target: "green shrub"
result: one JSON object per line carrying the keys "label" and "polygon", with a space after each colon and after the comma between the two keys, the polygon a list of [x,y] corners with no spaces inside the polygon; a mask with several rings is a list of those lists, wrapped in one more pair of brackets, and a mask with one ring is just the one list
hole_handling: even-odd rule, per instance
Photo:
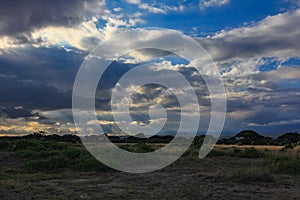
{"label": "green shrub", "polygon": [[288,143],[289,144],[285,144],[285,146],[279,151],[285,151],[295,149],[293,148],[297,145],[296,144]]}
{"label": "green shrub", "polygon": [[33,171],[37,171],[56,172],[56,173],[63,172],[67,170],[75,171],[88,172],[105,171],[109,169],[93,157],[87,150],[76,147],[69,146],[63,150],[48,150],[37,152],[30,150],[26,150],[18,151],[16,155],[27,157],[33,159],[26,164],[26,168]]}
{"label": "green shrub", "polygon": [[298,157],[275,157],[271,159],[264,163],[265,166],[269,166],[268,167],[273,173],[284,174],[296,175],[300,175],[300,158]]}
{"label": "green shrub", "polygon": [[41,143],[40,141],[36,140],[20,139],[15,142],[14,149],[15,151],[24,150],[24,149],[38,151],[45,150],[45,148]]}
{"label": "green shrub", "polygon": [[241,141],[237,143],[237,145],[242,146],[243,146],[243,141],[242,143]]}
{"label": "green shrub", "polygon": [[136,143],[138,144],[130,145],[123,145],[120,147],[128,151],[138,153],[146,153],[155,151],[155,149],[151,146],[144,143]]}
{"label": "green shrub", "polygon": [[47,159],[39,159],[30,161],[27,165],[27,168],[31,170],[38,171],[57,171],[61,170],[65,168],[70,164],[70,160],[67,157],[60,155],[56,156],[50,157]]}
{"label": "green shrub", "polygon": [[232,173],[230,178],[231,178],[240,182],[246,182],[244,183],[253,182],[273,182],[274,180],[274,178],[271,172],[267,170],[261,168],[257,168],[257,167],[255,168],[248,168],[240,169]]}
{"label": "green shrub", "polygon": [[252,147],[251,148],[247,148],[239,153],[237,153],[237,156],[245,158],[260,158],[265,156],[266,155],[262,152]]}
{"label": "green shrub", "polygon": [[46,148],[52,150],[62,150],[67,148],[69,148],[67,147],[72,145],[62,142],[48,141],[44,141],[46,142],[43,142],[43,144],[45,147]]}
{"label": "green shrub", "polygon": [[139,143],[135,145],[134,144],[134,148],[137,150],[134,152],[140,153],[144,153],[151,152],[155,151],[152,146],[148,145],[144,143]]}
{"label": "green shrub", "polygon": [[[88,172],[89,171],[95,172],[96,171],[102,171],[110,169],[104,165],[94,158],[86,149],[81,146],[67,142],[45,141],[33,139],[19,139],[11,142],[11,144],[4,142],[2,148],[6,148],[7,146],[11,145],[14,151],[13,155],[23,159],[30,160],[25,164],[25,168],[29,170],[34,171],[54,172],[58,173],[63,172],[67,170]],[[133,145],[135,151],[142,152],[146,152],[152,149],[147,145],[139,144],[137,145]]]}
{"label": "green shrub", "polygon": [[84,150],[77,148],[71,147],[73,148],[69,148],[62,151],[62,153],[68,157],[68,158],[73,159],[79,158],[80,156],[84,154],[83,152]]}
{"label": "green shrub", "polygon": [[241,153],[241,149],[237,148],[234,148],[233,150],[233,154],[240,154]]}
{"label": "green shrub", "polygon": [[199,148],[197,146],[193,145],[192,145],[187,149],[189,150],[186,150],[182,156],[183,157],[197,157],[197,156],[199,152]]}
{"label": "green shrub", "polygon": [[24,150],[19,150],[14,153],[14,155],[20,158],[35,159],[46,159],[50,157],[57,156],[61,154],[61,151],[57,150],[48,150],[36,151],[28,149],[22,149]]}
{"label": "green shrub", "polygon": [[0,139],[0,150],[9,150],[11,147],[11,143],[7,140]]}
{"label": "green shrub", "polygon": [[224,152],[212,149],[214,150],[210,151],[208,155],[206,156],[211,157],[225,156],[228,155]]}
{"label": "green shrub", "polygon": [[34,158],[38,157],[39,152],[29,149],[21,149],[17,151],[14,155],[18,156],[16,157],[25,158]]}
{"label": "green shrub", "polygon": [[90,157],[90,158],[83,159],[78,161],[78,162],[72,164],[72,166],[70,168],[76,171],[87,172],[92,172],[107,171],[109,168],[94,158],[94,157]]}

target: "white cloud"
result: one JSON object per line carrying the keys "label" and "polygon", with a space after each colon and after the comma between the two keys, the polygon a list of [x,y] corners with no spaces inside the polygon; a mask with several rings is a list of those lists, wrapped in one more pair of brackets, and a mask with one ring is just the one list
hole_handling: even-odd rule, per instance
{"label": "white cloud", "polygon": [[139,0],[126,0],[128,3],[137,5],[141,3],[141,1]]}
{"label": "white cloud", "polygon": [[126,0],[128,3],[136,5],[141,9],[149,11],[151,13],[159,13],[164,14],[167,12],[164,9],[149,5],[148,3],[143,3],[139,0]]}
{"label": "white cloud", "polygon": [[105,125],[113,125],[116,123],[114,121],[102,120],[93,120],[86,123],[89,125],[98,125],[96,124]]}
{"label": "white cloud", "polygon": [[[63,48],[67,51],[72,51],[71,47],[84,51],[89,51],[95,47],[102,40],[108,39],[109,38],[123,29],[119,27],[131,27],[136,25],[139,23],[144,23],[144,21],[138,17],[132,17],[127,19],[123,19],[119,16],[115,15],[107,15],[101,18],[106,19],[106,25],[104,28],[100,29],[97,28],[97,23],[98,19],[94,17],[91,20],[80,23],[78,26],[74,27],[52,26],[45,27],[34,31],[30,33],[23,34],[22,37],[23,38],[6,36],[0,37],[0,51],[7,51],[12,50],[16,48],[22,48],[27,46],[42,47],[47,47],[58,46]],[[70,46],[71,48],[66,48],[66,46]]]}
{"label": "white cloud", "polygon": [[223,71],[222,74],[223,77],[235,77],[247,75],[257,73],[259,72],[258,68],[265,63],[261,58],[251,58],[247,59],[232,59],[231,61],[223,62],[219,62],[219,68]]}
{"label": "white cloud", "polygon": [[199,3],[200,10],[204,11],[206,8],[213,7],[219,7],[227,4],[231,1],[229,0],[200,0]]}
{"label": "white cloud", "polygon": [[[269,128],[279,126],[291,125],[295,126],[299,120],[293,118],[299,111],[299,90],[300,70],[297,63],[292,66],[283,63],[293,58],[300,58],[300,31],[298,27],[300,26],[300,9],[273,16],[269,16],[258,22],[247,26],[226,31],[222,31],[206,38],[197,39],[208,51],[219,67],[222,72],[223,80],[227,88],[228,106],[227,124],[225,129],[230,130],[243,129],[247,127],[265,127]],[[263,65],[268,71],[260,71]]]}
{"label": "white cloud", "polygon": [[91,21],[81,23],[78,27],[74,28],[60,27],[47,27],[36,31],[32,33],[33,39],[35,39],[42,38],[43,42],[42,41],[42,45],[47,46],[57,45],[58,46],[64,46],[68,45],[75,48],[82,50],[89,50],[93,48],[101,38],[100,32],[98,30],[95,23],[91,20]]}
{"label": "white cloud", "polygon": [[163,4],[158,4],[155,0],[151,5],[148,3],[144,3],[140,0],[125,0],[130,4],[137,5],[139,9],[145,10],[151,13],[160,14],[167,14],[169,10],[170,11],[180,11],[182,12],[184,8],[183,5],[179,5],[178,7],[174,6],[170,6]]}
{"label": "white cloud", "polygon": [[295,8],[299,8],[300,6],[300,0],[285,0],[282,2],[287,3],[289,3],[289,8],[291,9]]}
{"label": "white cloud", "polygon": [[[282,82],[291,81],[297,82],[300,78],[300,69],[281,66],[282,62],[294,57],[299,57],[300,47],[300,9],[290,12],[268,17],[261,21],[246,27],[238,28],[227,31],[222,31],[206,38],[196,39],[205,47],[215,60],[220,68],[228,91],[229,108],[228,117],[232,124],[244,128],[248,125],[270,124],[269,120],[275,121],[272,125],[289,123],[287,119],[291,116],[287,111],[297,115],[299,110],[299,91],[294,88],[283,88],[290,92],[282,92],[279,87]],[[0,49],[7,49],[32,45],[37,47],[42,46],[63,46],[67,51],[71,50],[65,46],[73,47],[87,52],[96,45],[99,40],[105,40],[122,30],[144,22],[141,18],[141,12],[127,15],[121,12],[119,7],[113,10],[119,14],[113,14],[106,10],[104,15],[99,17],[106,21],[104,28],[98,29],[96,24],[98,20],[97,16],[85,22],[80,23],[79,27],[66,27],[50,26],[35,30],[31,33],[25,34],[18,38],[6,36],[0,38]],[[159,30],[151,31],[139,30],[144,40],[158,39],[159,43],[166,44],[175,43],[172,34]],[[160,55],[149,51],[135,51],[128,54],[132,59],[127,59],[125,63],[134,63],[146,61]],[[142,10],[157,13],[165,13],[173,8],[155,4],[144,4],[139,0],[127,0],[132,4],[138,5]],[[133,108],[143,108],[155,103],[170,103],[168,98],[158,97],[150,101],[146,99],[132,105]],[[62,111],[42,112],[44,116],[62,121],[71,118],[69,113]],[[156,70],[171,69],[177,70],[187,66],[175,65],[168,61],[163,61],[152,67]],[[267,72],[260,72],[259,67],[267,63],[263,58],[271,58],[279,62],[278,66]],[[4,124],[0,125],[0,131],[16,131],[28,125],[24,119],[15,130]],[[213,0],[206,3],[206,7],[224,5],[230,0],[219,1]],[[91,122],[107,126],[114,125],[115,121],[108,119]],[[51,130],[51,126],[30,123],[31,131],[39,127]],[[135,36],[125,38],[118,38],[117,45],[121,41],[125,47]],[[62,123],[60,131],[67,130],[73,130],[66,122]],[[177,106],[167,108],[168,111],[173,111],[172,115],[177,115]],[[205,102],[201,102],[201,111],[209,109]],[[140,95],[149,93],[151,89],[140,92]],[[100,111],[99,115],[109,115],[104,111]],[[119,48],[119,45],[108,48]],[[16,120],[11,124],[17,124]],[[6,76],[0,74],[1,78]],[[132,123],[142,123],[136,121]]]}
{"label": "white cloud", "polygon": [[268,127],[273,126],[288,125],[298,124],[300,123],[300,119],[291,119],[293,120],[289,120],[277,121],[264,124],[255,123],[251,123],[247,124],[250,126],[257,127]]}
{"label": "white cloud", "polygon": [[119,12],[123,9],[121,7],[117,7],[113,9],[115,12]]}
{"label": "white cloud", "polygon": [[298,57],[300,50],[300,28],[300,9],[294,11],[267,17],[261,21],[250,26],[234,29],[227,31],[222,31],[212,36],[203,39],[199,39],[199,42],[204,45],[215,60],[219,60],[223,61],[235,58],[271,57],[276,57],[281,60],[285,60],[292,57]]}
{"label": "white cloud", "polygon": [[[80,23],[71,26],[47,25],[35,29],[30,32],[21,33],[15,36],[0,36],[0,54],[4,51],[10,51],[16,49],[30,46],[39,47],[46,47],[59,46],[63,48],[67,51],[72,51],[72,48],[76,48],[83,51],[89,51],[92,49],[102,40],[108,39],[112,35],[119,32],[124,28],[136,26],[138,24],[145,23],[141,18],[141,13],[137,12],[132,14],[127,14],[120,12],[123,9],[119,7],[113,9],[117,14],[113,13],[105,7],[105,1],[101,0],[97,1],[95,0],[94,4],[85,4],[84,9],[87,17],[85,17]],[[105,26],[101,29],[97,27],[99,19],[105,20]]]}
{"label": "white cloud", "polygon": [[283,67],[281,67],[276,70],[269,71],[262,74],[266,77],[266,79],[270,81],[277,82],[284,80],[300,80],[300,68],[295,68],[287,67],[289,68]]}
{"label": "white cloud", "polygon": [[[300,26],[300,9],[293,11],[267,17],[261,21],[249,26],[234,29],[226,31],[222,31],[206,38],[201,38],[195,39],[200,42],[212,57],[218,66],[223,77],[228,90],[237,92],[252,88],[263,91],[271,91],[275,89],[276,85],[284,81],[296,81],[299,76],[299,70],[296,68],[287,68],[282,64],[287,60],[300,57],[300,29],[296,28]],[[262,65],[273,65],[269,72],[259,72]]]}

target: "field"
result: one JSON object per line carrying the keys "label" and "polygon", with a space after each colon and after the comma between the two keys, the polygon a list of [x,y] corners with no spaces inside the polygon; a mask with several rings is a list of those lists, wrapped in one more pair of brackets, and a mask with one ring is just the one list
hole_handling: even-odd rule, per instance
{"label": "field", "polygon": [[[130,174],[113,170],[103,165],[93,158],[84,148],[80,142],[63,142],[45,141],[33,139],[20,139],[16,140],[0,139],[0,199],[125,199],[279,199],[300,199],[300,159],[299,148],[287,149],[280,146],[259,146],[217,145],[213,151],[205,159],[198,159],[197,155],[200,145],[195,144],[178,160],[170,166],[155,172],[143,174]],[[118,144],[129,151],[140,152],[153,151],[161,145],[141,143],[143,144]]]}

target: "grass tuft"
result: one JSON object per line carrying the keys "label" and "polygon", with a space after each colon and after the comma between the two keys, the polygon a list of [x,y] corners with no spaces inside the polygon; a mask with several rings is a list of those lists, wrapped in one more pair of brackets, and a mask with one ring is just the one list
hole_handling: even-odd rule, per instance
{"label": "grass tuft", "polygon": [[251,167],[253,168],[248,168],[240,169],[236,171],[231,174],[230,178],[238,181],[243,183],[256,182],[273,182],[274,180],[274,178],[271,172],[267,170],[261,168],[255,167]]}

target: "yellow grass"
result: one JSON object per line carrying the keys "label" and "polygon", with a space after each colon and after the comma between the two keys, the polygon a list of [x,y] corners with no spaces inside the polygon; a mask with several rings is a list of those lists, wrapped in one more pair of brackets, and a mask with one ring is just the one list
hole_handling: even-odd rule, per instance
{"label": "yellow grass", "polygon": [[[266,150],[264,149],[275,151],[281,150],[284,146],[279,146],[263,145],[228,145],[218,144],[214,146],[216,147],[215,148],[223,149],[236,148],[244,149],[247,148],[255,148],[259,150]],[[299,145],[298,147],[294,148],[300,149]]]}

